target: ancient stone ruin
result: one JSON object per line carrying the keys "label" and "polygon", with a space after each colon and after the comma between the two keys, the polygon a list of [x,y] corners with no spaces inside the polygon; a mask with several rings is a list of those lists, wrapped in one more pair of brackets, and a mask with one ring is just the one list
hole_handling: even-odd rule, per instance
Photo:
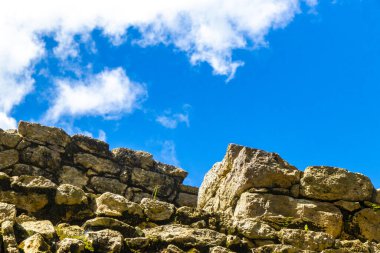
{"label": "ancient stone ruin", "polygon": [[155,161],[150,153],[121,148],[110,151],[107,143],[81,135],[70,136],[60,129],[21,121],[17,130],[0,131],[0,252],[166,252],[211,252],[215,253],[234,252],[317,252],[334,253],[357,252],[380,252],[380,189],[376,190],[369,179],[364,175],[337,168],[322,166],[309,166],[303,173],[276,154],[231,144],[223,160],[215,164],[205,177],[200,189],[181,184],[188,173],[181,169]]}

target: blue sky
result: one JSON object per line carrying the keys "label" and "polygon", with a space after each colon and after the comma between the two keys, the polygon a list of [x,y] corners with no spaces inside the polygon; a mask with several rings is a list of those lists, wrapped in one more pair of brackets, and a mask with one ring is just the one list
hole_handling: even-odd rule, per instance
{"label": "blue sky", "polygon": [[[113,147],[128,147],[152,152],[156,159],[183,167],[190,173],[186,183],[200,185],[204,175],[214,163],[222,159],[228,143],[236,143],[279,153],[286,160],[301,170],[310,165],[332,165],[368,175],[376,187],[380,188],[380,98],[380,2],[374,0],[358,1],[256,1],[239,0],[232,12],[227,4],[219,12],[204,8],[227,3],[222,0],[210,0],[207,7],[195,1],[193,6],[171,6],[168,1],[162,0],[162,6],[148,11],[140,6],[125,6],[141,15],[134,19],[121,21],[116,18],[118,13],[103,13],[101,4],[95,4],[94,11],[84,9],[83,20],[72,15],[61,6],[59,11],[41,0],[39,4],[47,4],[42,16],[22,13],[13,18],[0,12],[0,28],[9,23],[16,24],[1,38],[19,38],[15,43],[0,43],[0,87],[3,97],[0,101],[0,128],[13,127],[18,120],[29,120],[62,127],[71,134],[79,132],[105,139]],[[7,6],[12,14],[22,12],[15,6]],[[62,24],[49,15],[39,20],[46,13],[61,17]],[[245,8],[254,14],[257,9],[257,16],[245,13]],[[26,28],[20,28],[20,24],[32,24]],[[159,19],[150,12],[157,12]]]}

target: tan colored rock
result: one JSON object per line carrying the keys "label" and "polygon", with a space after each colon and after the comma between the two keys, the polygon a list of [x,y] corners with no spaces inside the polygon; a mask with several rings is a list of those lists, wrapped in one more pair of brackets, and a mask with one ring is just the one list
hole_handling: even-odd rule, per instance
{"label": "tan colored rock", "polygon": [[162,253],[187,253],[184,251],[178,247],[172,244],[169,244],[167,248],[159,252]]}
{"label": "tan colored rock", "polygon": [[70,225],[66,223],[61,223],[56,226],[56,232],[61,241],[62,240],[65,238],[82,238],[85,233],[84,229],[76,225]]}
{"label": "tan colored rock", "polygon": [[353,173],[343,169],[325,166],[313,166],[308,168],[307,167],[301,180],[301,185],[300,194],[305,197],[320,200],[332,201],[339,200],[354,201],[352,202],[358,201],[371,200],[372,195],[374,188],[369,178],[359,173]]}
{"label": "tan colored rock", "polygon": [[4,169],[9,167],[19,162],[19,155],[17,151],[18,150],[10,149],[12,150],[8,150],[0,152],[0,169]]}
{"label": "tan colored rock", "polygon": [[45,241],[43,236],[37,233],[23,241],[24,242],[21,242],[19,247],[23,250],[24,253],[48,253],[53,252],[50,250],[50,246]]}
{"label": "tan colored rock", "polygon": [[82,154],[75,154],[74,159],[75,164],[81,165],[82,166],[87,169],[90,169],[98,173],[101,173],[116,174],[120,172],[120,169],[118,165],[110,160],[102,158],[100,158],[90,154],[80,153]]}
{"label": "tan colored rock", "polygon": [[169,220],[175,212],[175,206],[172,204],[166,202],[155,200],[148,198],[143,198],[140,204],[143,209],[146,216],[150,219],[154,221],[160,221]]}
{"label": "tan colored rock", "polygon": [[144,215],[143,210],[139,204],[129,201],[122,196],[108,192],[107,192],[96,198],[96,215],[107,216],[122,217],[123,215],[128,214],[133,216],[137,216],[143,218]]}
{"label": "tan colored rock", "polygon": [[188,172],[180,168],[170,165],[157,162],[156,165],[156,169],[165,174],[171,176],[181,179],[181,182],[187,177],[188,173]]}
{"label": "tan colored rock", "polygon": [[331,235],[324,233],[320,232],[308,231],[296,229],[282,229],[279,234],[280,239],[283,244],[291,245],[300,249],[306,250],[317,251],[319,252],[325,249],[330,248],[334,246],[335,240]]}
{"label": "tan colored rock", "polygon": [[18,208],[32,213],[40,210],[45,207],[48,203],[48,199],[46,195],[45,194],[31,193],[21,193],[13,191],[0,191],[0,201],[11,204],[13,204]]}
{"label": "tan colored rock", "polygon": [[72,136],[72,142],[76,145],[82,150],[86,152],[87,152],[104,156],[109,156],[112,154],[109,150],[109,144],[103,141],[99,140],[83,135],[78,134],[80,135],[76,135]]}
{"label": "tan colored rock", "polygon": [[137,151],[126,148],[116,148],[118,149],[113,149],[112,152],[114,155],[115,159],[122,163],[124,165],[126,165],[130,167],[137,167],[148,170],[152,168],[154,165],[153,155],[147,152],[141,151]]}
{"label": "tan colored rock", "polygon": [[0,202],[0,224],[6,220],[13,221],[15,220],[17,211],[16,210],[15,205],[11,204],[4,203]]}
{"label": "tan colored rock", "polygon": [[18,187],[16,188],[21,188],[26,190],[35,191],[51,191],[56,189],[57,185],[48,179],[41,176],[36,176],[22,175],[20,176],[16,176],[12,177],[12,181],[11,185],[13,188]]}
{"label": "tan colored rock", "polygon": [[375,192],[373,200],[373,202],[380,205],[380,189],[377,189]]}
{"label": "tan colored rock", "polygon": [[50,171],[54,172],[60,169],[61,163],[61,157],[59,152],[55,151],[44,146],[38,146],[36,147],[29,147],[22,151],[21,156],[23,161],[27,162],[29,164],[42,168],[46,169]]}
{"label": "tan colored rock", "polygon": [[150,246],[151,242],[148,238],[142,237],[136,237],[134,238],[126,238],[125,241],[127,248],[131,250],[133,253],[133,250],[139,250],[140,252],[144,250],[146,248]]}
{"label": "tan colored rock", "polygon": [[208,252],[213,253],[232,253],[234,252],[226,248],[220,246],[216,246],[209,249],[211,250]]}
{"label": "tan colored rock", "polygon": [[361,207],[360,203],[358,202],[352,202],[341,200],[334,202],[334,205],[350,212],[352,212],[360,209]]}
{"label": "tan colored rock", "polygon": [[236,221],[236,226],[239,233],[240,234],[248,238],[253,239],[273,239],[277,238],[276,230],[269,226],[269,225],[254,219],[249,218],[245,219],[240,219]]}
{"label": "tan colored rock", "polygon": [[105,217],[96,217],[96,218],[88,220],[82,225],[83,229],[86,231],[90,230],[91,231],[95,231],[103,229],[109,229],[114,230],[120,232],[123,236],[127,238],[132,237],[137,237],[138,233],[135,228],[123,222],[113,218]]}
{"label": "tan colored rock", "polygon": [[36,221],[27,221],[20,224],[19,224],[22,229],[25,230],[28,235],[31,236],[35,234],[39,234],[43,236],[45,238],[49,240],[53,238],[55,234],[55,230],[53,224],[48,220],[40,220]]}
{"label": "tan colored rock", "polygon": [[180,206],[184,206],[195,207],[197,206],[197,202],[198,196],[196,195],[180,192],[177,197],[176,202],[177,205]]}
{"label": "tan colored rock", "polygon": [[236,203],[236,199],[244,192],[252,188],[281,188],[288,189],[293,185],[299,182],[301,172],[294,167],[290,165],[278,155],[274,153],[269,153],[261,150],[230,144],[228,147],[227,152],[222,162],[215,164],[211,170],[207,173],[199,190],[198,203],[198,207],[213,211],[226,211],[231,212]]}
{"label": "tan colored rock", "polygon": [[198,195],[199,191],[199,188],[197,187],[186,185],[181,184],[179,187],[181,193],[182,192],[187,193],[195,195]]}
{"label": "tan colored rock", "polygon": [[59,242],[57,253],[84,253],[85,251],[85,245],[81,240],[70,238],[64,238],[63,240]]}
{"label": "tan colored rock", "polygon": [[258,248],[252,249],[252,253],[267,253],[271,252],[280,253],[298,253],[302,252],[301,250],[297,248],[290,245],[282,245],[274,244],[272,245],[268,245],[262,246]]}
{"label": "tan colored rock", "polygon": [[243,193],[237,203],[234,215],[237,219],[252,218],[258,218],[262,220],[277,220],[279,223],[288,222],[295,220],[312,223],[323,231],[335,237],[339,236],[342,230],[343,222],[343,217],[339,209],[332,204],[301,199],[295,199],[288,196],[267,194],[247,193]]}
{"label": "tan colored rock", "polygon": [[18,253],[17,243],[14,231],[14,222],[9,220],[6,220],[1,223],[1,231],[2,239],[4,250],[7,253]]}
{"label": "tan colored rock", "polygon": [[66,147],[71,140],[69,135],[67,134],[61,129],[53,127],[42,126],[42,125],[35,123],[31,123],[20,121],[18,126],[18,130],[19,134],[31,141],[33,141],[41,144],[46,143],[63,147]]}
{"label": "tan colored rock", "polygon": [[157,192],[156,196],[168,197],[172,193],[176,186],[176,182],[173,178],[166,175],[138,168],[133,168],[131,175],[131,180],[133,185],[137,185],[146,189],[151,192]]}
{"label": "tan colored rock", "polygon": [[55,203],[59,205],[74,205],[87,204],[88,202],[85,192],[80,188],[69,184],[61,184],[57,189],[57,191],[55,197]]}
{"label": "tan colored rock", "polygon": [[116,179],[103,177],[102,177],[95,176],[90,179],[90,184],[92,188],[96,191],[100,193],[109,192],[121,195],[125,195],[124,194],[126,190],[127,186]]}
{"label": "tan colored rock", "polygon": [[22,139],[20,135],[16,132],[4,131],[0,129],[0,145],[3,145],[10,148],[15,148],[21,140]]}
{"label": "tan colored rock", "polygon": [[51,174],[53,173],[35,166],[24,164],[15,164],[12,168],[11,174],[9,175],[14,176],[20,176],[24,175],[37,176],[42,176],[50,180],[54,180],[55,178],[56,177]]}
{"label": "tan colored rock", "polygon": [[95,250],[95,252],[99,252],[116,253],[122,252],[123,248],[123,237],[119,232],[108,229],[105,229],[100,231],[94,232],[89,232],[86,234],[87,238],[91,241],[93,246]]}
{"label": "tan colored rock", "polygon": [[376,253],[380,252],[378,248],[372,243],[367,242],[363,243],[359,240],[342,240],[337,242],[335,246],[336,249],[327,249],[322,252],[325,253],[349,253],[353,252],[368,253]]}
{"label": "tan colored rock", "polygon": [[370,241],[375,241],[379,243],[380,243],[380,209],[377,209],[367,208],[360,211],[355,214],[352,222],[359,230],[360,232],[358,236]]}
{"label": "tan colored rock", "polygon": [[73,167],[68,166],[64,166],[63,165],[62,170],[59,175],[59,182],[62,184],[69,184],[82,188],[87,185],[87,184],[89,180],[85,173]]}
{"label": "tan colored rock", "polygon": [[213,230],[207,229],[195,229],[183,225],[174,224],[170,225],[166,225],[160,226],[154,228],[144,229],[143,231],[146,237],[161,241],[170,244],[174,244],[179,246],[190,247],[203,247],[220,246],[225,244],[226,240],[226,235],[217,232]]}

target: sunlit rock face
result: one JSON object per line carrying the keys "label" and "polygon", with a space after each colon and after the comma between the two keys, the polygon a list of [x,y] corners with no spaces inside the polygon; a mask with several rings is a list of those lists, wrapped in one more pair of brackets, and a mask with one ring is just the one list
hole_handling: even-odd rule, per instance
{"label": "sunlit rock face", "polygon": [[208,252],[213,253],[240,252],[380,252],[380,195],[366,176],[338,168],[312,166],[303,172],[288,163],[277,154],[232,144],[228,148],[223,161],[215,164],[205,177],[200,189],[182,184],[187,172],[174,166],[163,164],[154,160],[152,155],[147,152],[121,148],[110,151],[107,143],[81,135],[70,136],[60,129],[21,121],[18,130],[0,130],[0,218],[1,230],[0,251],[9,252],[55,252]]}

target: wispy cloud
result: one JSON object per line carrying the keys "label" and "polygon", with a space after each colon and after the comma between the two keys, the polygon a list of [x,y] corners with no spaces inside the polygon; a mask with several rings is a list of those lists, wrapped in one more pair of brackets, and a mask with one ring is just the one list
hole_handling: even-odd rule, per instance
{"label": "wispy cloud", "polygon": [[57,95],[53,99],[52,105],[45,115],[43,121],[55,123],[63,117],[67,116],[78,117],[88,115],[109,117],[112,118],[123,114],[132,112],[146,96],[147,92],[145,88],[142,84],[132,82],[121,68],[111,70],[107,70],[96,75],[90,77],[85,80],[78,80],[60,79],[56,81],[57,87],[56,91]]}
{"label": "wispy cloud", "polygon": [[164,114],[157,117],[156,120],[158,123],[167,128],[173,129],[177,128],[178,124],[183,123],[188,127],[190,126],[189,113],[189,111],[190,105],[185,105],[183,108],[184,111],[180,113],[173,113],[169,110],[165,111]]}
{"label": "wispy cloud", "polygon": [[[54,37],[59,45],[53,50],[58,60],[64,61],[68,58],[77,57],[79,53],[78,46],[72,38],[80,34],[84,38],[89,38],[89,34],[95,29],[101,29],[103,33],[115,46],[125,42],[127,28],[132,27],[141,32],[141,39],[137,43],[142,46],[150,46],[158,44],[171,45],[187,54],[191,63],[196,64],[203,62],[210,64],[215,74],[224,75],[232,79],[238,67],[243,65],[242,61],[233,59],[232,52],[236,49],[245,49],[265,44],[265,37],[270,30],[285,27],[301,9],[301,2],[313,7],[317,4],[316,0],[186,0],[179,1],[165,0],[147,0],[143,1],[119,0],[100,1],[102,0],[82,1],[68,0],[62,1],[40,0],[14,0],[0,2],[0,75],[0,92],[2,96],[0,103],[0,111],[3,115],[0,126],[14,125],[15,120],[10,115],[14,106],[18,105],[33,88],[34,81],[32,77],[35,63],[46,57],[46,46],[41,38],[45,35]],[[66,83],[58,87],[61,93],[64,86],[72,91],[81,92],[72,85],[83,85],[79,81],[71,84]],[[88,109],[83,112],[88,113]]]}
{"label": "wispy cloud", "polygon": [[174,142],[170,140],[167,140],[162,142],[161,152],[160,153],[159,160],[165,163],[170,164],[176,166],[180,166],[180,163],[177,157],[176,151],[176,147]]}

